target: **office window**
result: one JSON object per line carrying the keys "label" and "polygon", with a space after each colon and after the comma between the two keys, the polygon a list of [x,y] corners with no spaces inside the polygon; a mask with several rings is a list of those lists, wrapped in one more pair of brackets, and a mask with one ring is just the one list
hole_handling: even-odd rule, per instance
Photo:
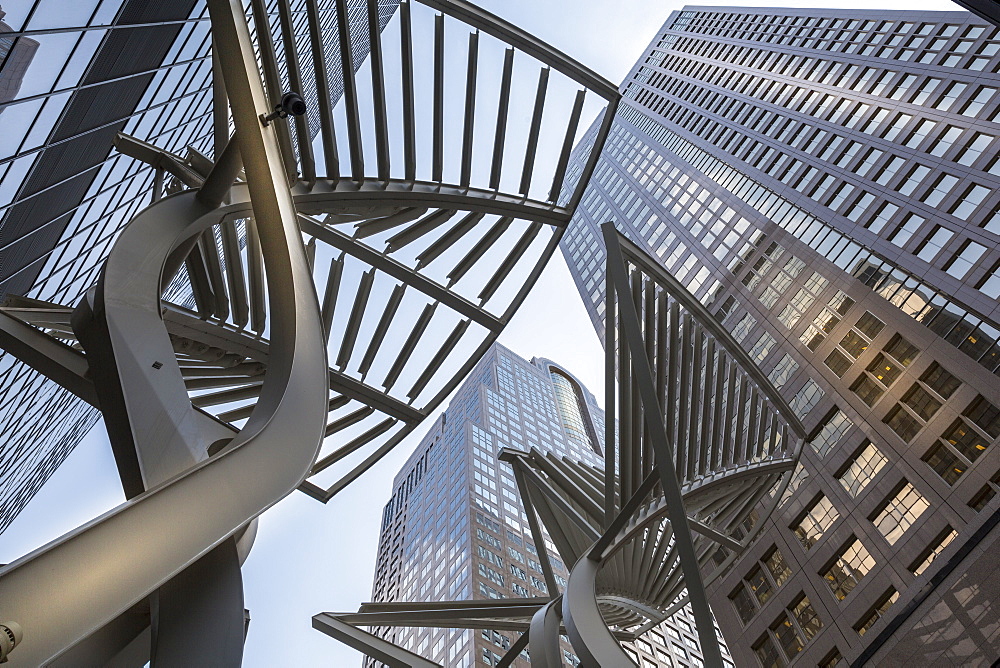
{"label": "office window", "polygon": [[841,439],[848,430],[853,426],[853,422],[839,409],[834,409],[827,420],[823,423],[817,434],[810,442],[810,444],[819,456],[825,456]]}
{"label": "office window", "polygon": [[871,520],[875,526],[890,544],[895,544],[898,540],[921,515],[929,506],[929,502],[909,482],[905,480],[893,495],[886,499],[881,509]]}
{"label": "office window", "polygon": [[967,464],[942,443],[938,443],[930,448],[922,459],[933,470],[949,485],[954,485],[967,468]]}
{"label": "office window", "polygon": [[882,617],[895,602],[898,599],[899,595],[894,588],[890,587],[873,608],[869,610],[859,623],[854,628],[861,637]]}
{"label": "office window", "polygon": [[880,452],[874,444],[868,441],[856,453],[841,473],[837,477],[843,487],[855,499],[877,475],[888,462],[887,458]]}
{"label": "office window", "polygon": [[795,372],[798,369],[799,365],[789,354],[785,354],[782,358],[770,373],[768,377],[774,386],[779,389],[784,386],[789,379]]}
{"label": "office window", "polygon": [[953,205],[949,213],[954,216],[963,220],[968,220],[969,217],[991,192],[989,188],[977,184],[973,184],[962,194],[957,203]]}
{"label": "office window", "polygon": [[857,537],[852,537],[841,550],[822,576],[830,587],[838,602],[844,600],[860,581],[875,565],[875,560]]}
{"label": "office window", "polygon": [[772,625],[770,631],[777,645],[789,660],[793,659],[818,632],[822,627],[822,623],[812,607],[807,597],[802,595],[791,607],[784,611]]}
{"label": "office window", "polygon": [[794,397],[790,405],[791,410],[797,414],[800,418],[805,418],[809,413],[819,402],[823,397],[825,393],[814,380],[808,379],[805,384]]}
{"label": "office window", "polygon": [[935,559],[954,539],[959,533],[947,525],[943,530],[909,567],[909,570],[916,576],[922,575]]}
{"label": "office window", "polygon": [[814,546],[839,518],[839,514],[835,507],[828,497],[820,495],[810,506],[797,522],[791,528],[806,550]]}
{"label": "office window", "polygon": [[776,546],[772,546],[762,559],[753,565],[729,597],[744,624],[748,623],[756,613],[757,609],[770,599],[771,595],[787,581],[791,574],[791,569]]}
{"label": "office window", "polygon": [[986,248],[982,245],[967,239],[966,241],[960,248],[944,266],[945,271],[956,278],[961,279],[965,277],[969,271],[985,252]]}

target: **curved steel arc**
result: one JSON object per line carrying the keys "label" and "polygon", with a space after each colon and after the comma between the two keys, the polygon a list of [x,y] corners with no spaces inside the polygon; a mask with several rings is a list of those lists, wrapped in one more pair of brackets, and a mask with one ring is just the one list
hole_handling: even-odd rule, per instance
{"label": "curved steel arc", "polygon": [[[328,382],[319,309],[290,194],[282,182],[279,150],[273,133],[256,129],[256,109],[266,109],[241,4],[222,0],[208,1],[230,91],[265,261],[272,314],[270,364],[259,403],[247,424],[226,450],[0,570],[0,601],[5,615],[23,625],[25,637],[11,658],[14,665],[40,666],[116,617],[205,554],[294,489],[303,480],[318,451],[327,413]],[[160,282],[168,256],[215,220],[197,200],[197,192],[185,192],[158,202],[147,209],[120,235],[104,272],[104,302],[116,356],[129,360],[145,385],[174,358],[167,334],[160,320]],[[165,359],[144,358],[159,347]],[[134,341],[137,327],[148,341]],[[122,377],[123,386],[137,381]]]}
{"label": "curved steel arc", "polygon": [[574,649],[586,668],[595,668],[607,666],[636,666],[621,646],[605,623],[601,614],[596,596],[596,580],[601,564],[584,555],[572,568],[563,594],[562,607],[562,614],[567,633]]}

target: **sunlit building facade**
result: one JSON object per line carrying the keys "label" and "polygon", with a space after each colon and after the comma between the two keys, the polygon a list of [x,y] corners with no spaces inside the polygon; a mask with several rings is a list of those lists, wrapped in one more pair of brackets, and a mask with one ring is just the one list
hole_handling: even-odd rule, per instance
{"label": "sunlit building facade", "polygon": [[624,100],[592,181],[561,246],[595,326],[602,337],[605,293],[604,252],[599,225],[612,220],[630,239],[655,256],[726,324],[802,418],[811,440],[781,504],[751,548],[709,589],[714,612],[739,665],[987,665],[1000,655],[999,581],[990,552],[998,547],[1000,468],[999,302],[1000,292],[1000,36],[996,27],[966,12],[906,12],[688,7],[672,14],[623,84]]}
{"label": "sunlit building facade", "polygon": [[[149,0],[83,0],[67,4],[57,16],[40,0],[4,6],[0,31],[0,275],[0,298],[27,298],[73,305],[93,283],[119,230],[154,198],[171,191],[170,180],[147,165],[114,151],[114,137],[121,132],[166,150],[203,169],[214,154],[211,38],[206,5],[188,0],[166,3]],[[97,421],[98,411],[5,354],[0,354],[0,387],[4,387],[0,432],[0,528],[2,532]],[[327,64],[331,99],[338,100],[344,92],[337,38],[335,2],[320,6]],[[277,5],[269,3],[268,16],[283,88],[288,89],[287,61],[283,58]],[[369,54],[367,29],[351,30],[354,67],[359,70]],[[316,88],[311,66],[303,68],[303,95],[315,111]],[[305,34],[306,13],[303,3],[291,0],[292,23],[298,34]],[[350,20],[367,26],[366,1],[348,0]],[[378,0],[379,26],[386,27],[400,0]],[[191,287],[183,280],[171,286],[175,301]],[[303,63],[312,57],[304,45],[298,56]],[[313,110],[311,134],[319,131]]]}
{"label": "sunlit building facade", "polygon": [[[467,599],[528,598],[549,595],[511,467],[496,457],[502,447],[550,452],[595,466],[603,466],[604,414],[591,393],[568,371],[550,360],[534,358],[530,363],[500,345],[493,346],[396,476],[393,495],[384,510],[372,597],[374,601],[423,601]],[[375,632],[401,646],[446,666],[495,666],[518,636],[494,630],[468,631],[446,629],[380,628]],[[637,664],[646,668],[703,666],[692,615],[684,609],[627,647]],[[564,586],[569,573],[546,534],[545,540],[558,584]],[[568,642],[562,644],[564,665],[580,664]],[[516,667],[531,665],[527,650],[513,662]],[[381,665],[367,658],[364,666]]]}

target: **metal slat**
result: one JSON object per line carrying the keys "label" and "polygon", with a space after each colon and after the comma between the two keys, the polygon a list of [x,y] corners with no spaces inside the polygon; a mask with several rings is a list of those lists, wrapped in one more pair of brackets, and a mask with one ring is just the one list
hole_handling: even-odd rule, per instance
{"label": "metal slat", "polygon": [[201,408],[254,398],[259,396],[261,386],[263,381],[258,381],[251,385],[234,388],[193,397],[190,399],[193,405]]}
{"label": "metal slat", "polygon": [[400,304],[406,288],[406,285],[396,285],[393,289],[387,304],[372,336],[358,370],[364,380],[384,339],[390,325]]}
{"label": "metal slat", "polygon": [[695,329],[692,347],[693,356],[691,370],[691,378],[688,426],[685,442],[679,442],[676,447],[685,451],[686,461],[686,473],[689,480],[694,478],[697,462],[697,439],[700,419],[703,408],[701,403],[702,395],[704,330],[696,323],[692,323]]}
{"label": "metal slat", "polygon": [[327,437],[337,432],[347,428],[361,421],[375,412],[374,408],[370,406],[364,406],[328,424],[325,430],[325,436]]}
{"label": "metal slat", "polygon": [[455,327],[443,343],[421,375],[407,394],[408,398],[415,400],[435,373],[440,369],[444,362],[446,357],[451,353],[469,327],[471,321],[467,319],[463,319]]}
{"label": "metal slat", "polygon": [[432,124],[433,128],[432,143],[432,181],[441,182],[443,173],[443,135],[444,113],[444,14],[436,14],[434,24],[434,59]]}
{"label": "metal slat", "polygon": [[396,358],[385,379],[382,384],[387,393],[396,382],[405,365],[430,321],[437,306],[437,302],[425,305],[414,327]]}
{"label": "metal slat", "polygon": [[354,348],[374,281],[375,269],[369,269],[363,273],[360,282],[338,355],[336,365],[342,370],[347,366],[353,353]]}
{"label": "metal slat", "polygon": [[377,172],[379,181],[388,181],[390,177],[390,157],[386,110],[386,99],[378,4],[377,0],[367,0],[367,13],[370,51],[369,55],[372,81],[372,92],[374,108],[374,119],[376,146]]}
{"label": "metal slat", "polygon": [[353,439],[346,444],[329,455],[316,463],[311,470],[311,474],[315,474],[325,469],[357,451],[359,449],[393,427],[398,421],[393,418],[387,418]]}
{"label": "metal slat", "polygon": [[[633,411],[631,394],[632,386],[630,379],[632,372],[629,347],[624,340],[620,340],[618,348],[618,362],[619,378],[618,387],[619,433],[618,437],[619,447],[618,453],[619,461],[619,485],[621,502],[625,503],[631,496],[631,450],[633,446],[631,440],[633,431],[631,427]],[[619,299],[625,301],[627,296],[619,295]]]}
{"label": "metal slat", "polygon": [[412,29],[410,7],[409,0],[404,0],[399,7],[400,18],[401,56],[402,75],[401,79],[402,91],[404,167],[404,176],[406,180],[412,182],[416,180],[415,121],[413,80]]}
{"label": "metal slat", "polygon": [[317,0],[306,0],[307,19],[312,57],[312,63],[316,82],[322,146],[327,177],[336,182],[340,176],[339,155],[333,116],[333,103],[331,96],[323,41],[320,32],[320,20]]}
{"label": "metal slat", "polygon": [[678,366],[679,346],[679,333],[680,311],[679,304],[671,299],[670,304],[668,335],[669,335],[667,369],[666,377],[667,383],[666,397],[664,413],[665,417],[667,438],[672,442],[676,442],[675,434],[676,424],[676,414],[675,409],[677,393],[677,385],[679,378]]}
{"label": "metal slat", "polygon": [[[605,409],[606,413],[605,428],[604,477],[605,499],[605,512],[604,531],[608,531],[613,522],[619,506],[616,502],[615,494],[616,448],[616,395],[614,383],[606,381],[605,396]],[[616,308],[616,297],[610,272],[606,272],[605,283],[606,306],[604,344],[605,349],[604,362],[606,379],[614,378],[616,370],[615,363],[617,321]]]}
{"label": "metal slat", "polygon": [[226,267],[226,275],[233,313],[234,323],[240,328],[245,327],[249,320],[249,305],[246,287],[246,281],[236,226],[236,221],[224,221],[221,225],[223,251]]}
{"label": "metal slat", "polygon": [[258,334],[262,334],[265,328],[267,311],[263,261],[259,236],[254,219],[243,219],[247,236],[247,259],[250,312],[250,325],[252,330]]}
{"label": "metal slat", "polygon": [[[645,354],[649,365],[650,371],[655,381],[656,373],[656,305],[655,284],[644,276],[643,281]],[[638,474],[638,480],[643,480],[653,468],[654,455],[647,428],[644,425],[643,430],[642,450],[640,458],[640,466]]]}
{"label": "metal slat", "polygon": [[440,209],[407,227],[388,239],[385,253],[392,253],[397,251],[435,229],[449,220],[457,212],[453,210]]}
{"label": "metal slat", "polygon": [[757,386],[751,386],[751,394],[749,408],[749,422],[746,431],[746,436],[744,448],[744,460],[748,461],[752,460],[757,436],[757,430],[758,420],[760,416],[760,398]]}
{"label": "metal slat", "polygon": [[734,426],[734,415],[737,408],[737,364],[735,359],[730,359],[728,368],[727,395],[726,399],[725,414],[722,425],[722,435],[721,439],[722,453],[720,458],[721,466],[725,467],[730,465],[733,461],[733,450],[732,446]]}
{"label": "metal slat", "polygon": [[214,234],[214,229],[210,228],[201,235],[198,242],[204,257],[208,278],[215,296],[215,306],[214,315],[221,320],[226,320],[229,315],[229,301],[226,290],[226,282],[224,277],[218,248]]}
{"label": "metal slat", "polygon": [[466,234],[476,227],[485,214],[478,212],[468,214],[461,220],[434,242],[418,256],[416,269],[421,269],[428,265],[457,242]]}
{"label": "metal slat", "polygon": [[352,49],[350,34],[350,22],[346,4],[346,0],[336,0],[338,19],[337,23],[342,75],[344,88],[343,100],[347,119],[348,141],[351,164],[352,179],[359,183],[364,182],[364,162],[358,106],[358,98],[354,71]]}
{"label": "metal slat", "polygon": [[699,460],[696,475],[703,475],[710,471],[710,465],[712,457],[709,434],[713,424],[712,417],[713,404],[712,402],[714,385],[716,385],[715,364],[716,354],[714,338],[708,336],[705,360],[705,376],[702,403],[701,417],[702,421],[699,442]]}
{"label": "metal slat", "polygon": [[332,259],[328,273],[321,309],[321,317],[324,329],[324,336],[327,341],[329,340],[337,301],[344,264],[344,253],[341,253],[339,257]]}
{"label": "metal slat", "polygon": [[215,310],[215,297],[205,264],[204,257],[199,244],[196,243],[184,260],[199,316],[203,319],[208,318]]}
{"label": "metal slat", "polygon": [[558,201],[559,196],[578,128],[587,90],[583,89],[577,92],[560,155],[554,175],[553,181],[548,198],[552,202]]}
{"label": "metal slat", "polygon": [[447,276],[449,280],[448,286],[450,287],[457,283],[472,267],[499,239],[509,227],[513,219],[509,217],[501,217],[473,247]]}
{"label": "metal slat", "polygon": [[469,34],[469,48],[467,71],[465,111],[464,118],[463,143],[460,177],[460,186],[469,187],[471,179],[471,167],[474,127],[478,60],[479,33],[477,31]]}
{"label": "metal slat", "polygon": [[725,349],[719,349],[717,367],[715,374],[716,382],[712,426],[709,439],[712,456],[711,469],[716,470],[722,467],[722,453],[720,445],[721,434],[724,427],[723,420],[723,412],[725,400],[724,391],[728,388],[725,380],[727,355]]}
{"label": "metal slat", "polygon": [[527,196],[529,189],[534,166],[547,88],[550,69],[546,67],[540,70],[539,77],[529,131],[519,190],[520,194]]}
{"label": "metal slat", "polygon": [[484,305],[494,294],[535,239],[542,228],[542,224],[535,222],[528,227],[512,248],[478,296]]}
{"label": "metal slat", "polygon": [[412,221],[424,215],[428,209],[423,207],[412,207],[408,208],[404,208],[397,212],[390,215],[371,219],[357,224],[353,236],[356,239],[363,239],[392,228]]}
{"label": "metal slat", "polygon": [[[280,28],[286,67],[286,74],[291,89],[297,92],[303,91],[299,65],[295,45],[289,0],[277,0]],[[294,117],[302,176],[306,182],[312,184],[316,178],[315,162],[312,150],[311,137],[307,114]]]}
{"label": "metal slat", "polygon": [[682,445],[687,442],[689,426],[688,422],[689,414],[689,407],[691,403],[692,347],[691,337],[692,331],[692,320],[689,313],[685,310],[682,315],[680,378],[679,387],[678,403],[673,406],[678,415],[677,439],[674,443],[676,472],[678,480],[684,480],[687,465],[686,448]]}
{"label": "metal slat", "polygon": [[505,52],[501,83],[493,150],[493,155],[489,187],[494,190],[499,189],[506,132],[507,119],[509,111],[509,106],[514,54],[513,48],[507,48]]}

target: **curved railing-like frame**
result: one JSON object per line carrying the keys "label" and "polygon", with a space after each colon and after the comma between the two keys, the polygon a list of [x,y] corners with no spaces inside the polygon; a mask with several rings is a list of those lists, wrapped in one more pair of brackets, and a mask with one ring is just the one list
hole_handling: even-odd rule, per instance
{"label": "curved railing-like frame", "polygon": [[[14,665],[101,665],[113,660],[160,665],[239,664],[245,625],[239,567],[252,543],[257,516],[297,487],[324,502],[372,466],[442,401],[497,338],[552,255],[594,167],[619,95],[612,85],[529,35],[461,0],[424,1],[470,29],[466,73],[458,88],[444,74],[445,14],[432,17],[432,38],[415,41],[410,3],[403,2],[395,29],[401,50],[400,73],[388,80],[376,0],[368,1],[367,25],[348,22],[345,1],[335,0],[340,53],[332,61],[320,39],[325,25],[315,0],[306,1],[308,40],[297,40],[288,1],[278,0],[273,17],[259,0],[251,1],[255,41],[240,1],[209,0],[218,77],[213,88],[218,131],[236,126],[232,140],[217,136],[215,161],[192,149],[183,157],[122,134],[115,146],[157,170],[152,204],[122,232],[91,295],[75,308],[13,297],[0,312],[0,345],[103,411],[128,503],[0,570],[0,617],[18,622],[25,634],[11,656]],[[548,92],[557,78],[595,91],[611,107],[586,169],[565,173],[585,101],[585,89],[562,107]],[[305,116],[263,123],[260,117],[311,67],[316,80],[319,132]],[[526,56],[541,67],[530,82],[532,113],[522,149],[513,150],[508,112]],[[444,158],[450,130],[443,124],[446,87],[465,91],[456,167]],[[429,60],[433,83],[428,115],[415,102],[413,72],[421,45],[433,45]],[[488,37],[503,61],[500,90],[476,89]],[[386,80],[402,86],[401,147],[391,146]],[[476,111],[486,94],[500,99],[487,145],[476,134]],[[351,30],[367,30],[372,63],[365,74],[355,73]],[[348,176],[340,173],[334,109],[347,127]],[[327,67],[341,67],[345,91],[339,107],[330,99]],[[364,122],[358,96],[370,75],[371,123]],[[313,137],[323,149],[326,175],[317,174]],[[426,166],[419,159],[417,138],[431,140]],[[375,175],[365,172],[366,144],[375,156]],[[554,122],[557,159],[541,149],[551,137]],[[563,180],[575,184],[564,201],[556,201]],[[321,476],[346,465],[331,486]]]}
{"label": "curved railing-like frame", "polygon": [[[367,604],[356,614],[314,616],[314,625],[332,635],[354,641],[356,648],[392,648],[378,637],[358,638],[356,626],[424,626],[432,605],[439,624],[463,628],[499,628],[524,634],[499,665],[507,667],[529,642],[533,665],[558,666],[559,634],[564,631],[584,666],[625,666],[634,664],[618,641],[635,639],[688,604],[693,608],[706,665],[723,665],[704,583],[719,577],[756,536],[790,479],[806,436],[801,422],[738,342],[683,286],[610,224],[604,225],[607,259],[606,425],[604,470],[548,453],[505,450],[499,458],[511,464],[552,599],[434,603]],[[573,565],[565,590],[560,593],[544,544],[542,524],[564,563]]]}

